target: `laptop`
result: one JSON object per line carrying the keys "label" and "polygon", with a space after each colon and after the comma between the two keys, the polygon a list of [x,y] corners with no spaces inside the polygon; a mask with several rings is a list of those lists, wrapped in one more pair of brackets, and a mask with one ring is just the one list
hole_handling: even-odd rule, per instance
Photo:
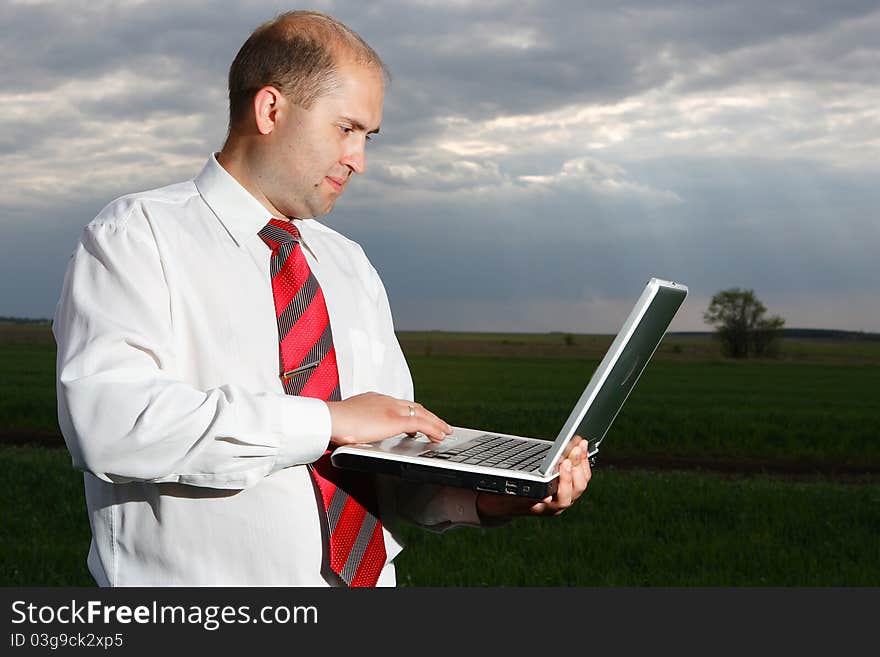
{"label": "laptop", "polygon": [[411,437],[404,433],[382,441],[338,447],[331,455],[331,462],[336,467],[398,476],[409,481],[467,488],[479,491],[539,499],[552,495],[558,487],[558,465],[569,441],[577,434],[588,440],[590,464],[595,465],[600,445],[611,425],[661,341],[688,292],[686,285],[651,277],[554,441],[458,427],[440,443],[433,443],[421,433]]}

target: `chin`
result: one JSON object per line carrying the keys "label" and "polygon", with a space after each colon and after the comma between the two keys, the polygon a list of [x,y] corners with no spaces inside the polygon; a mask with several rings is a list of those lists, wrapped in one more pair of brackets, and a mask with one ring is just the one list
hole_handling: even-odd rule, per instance
{"label": "chin", "polygon": [[313,218],[325,216],[331,213],[334,207],[335,203],[332,201],[323,207],[324,208],[319,209],[313,214]]}
{"label": "chin", "polygon": [[310,207],[304,207],[289,216],[299,219],[304,220],[312,219],[321,216],[326,213],[320,212],[320,208]]}

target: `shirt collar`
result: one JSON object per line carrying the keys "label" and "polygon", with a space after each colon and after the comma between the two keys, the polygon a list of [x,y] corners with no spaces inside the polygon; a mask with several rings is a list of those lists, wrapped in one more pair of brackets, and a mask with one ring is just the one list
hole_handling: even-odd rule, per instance
{"label": "shirt collar", "polygon": [[[217,217],[239,248],[251,239],[257,238],[258,233],[274,216],[226,170],[218,163],[215,152],[209,158],[202,170],[194,180],[196,187],[203,199]],[[304,221],[297,220],[296,225],[299,230],[301,244],[315,257],[317,256],[307,243],[303,228]]]}

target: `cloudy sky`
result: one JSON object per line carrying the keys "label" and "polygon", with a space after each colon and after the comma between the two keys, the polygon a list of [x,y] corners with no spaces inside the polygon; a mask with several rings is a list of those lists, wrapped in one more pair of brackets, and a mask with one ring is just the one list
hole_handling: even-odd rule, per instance
{"label": "cloudy sky", "polygon": [[225,137],[227,67],[252,28],[283,10],[308,7],[334,14],[372,44],[393,72],[380,136],[369,145],[367,173],[352,184],[326,223],[361,243],[385,281],[399,329],[615,332],[649,276],[685,282],[692,292],[672,329],[707,330],[700,317],[713,293],[728,287],[751,288],[788,326],[880,331],[880,184],[880,3],[854,0],[632,1],[317,1],[305,6],[260,1],[220,2],[176,0],[0,0],[0,315],[51,317],[78,231],[113,197],[193,177]]}

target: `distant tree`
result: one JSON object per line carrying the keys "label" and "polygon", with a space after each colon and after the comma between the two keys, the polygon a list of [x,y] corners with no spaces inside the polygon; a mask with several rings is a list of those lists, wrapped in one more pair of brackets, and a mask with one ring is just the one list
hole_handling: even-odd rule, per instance
{"label": "distant tree", "polygon": [[736,358],[745,358],[751,355],[760,357],[774,355],[778,349],[777,339],[786,320],[778,316],[765,317],[767,310],[763,303],[757,298],[753,290],[742,290],[738,288],[731,288],[719,292],[713,296],[704,317],[706,323],[714,326],[724,354]]}

